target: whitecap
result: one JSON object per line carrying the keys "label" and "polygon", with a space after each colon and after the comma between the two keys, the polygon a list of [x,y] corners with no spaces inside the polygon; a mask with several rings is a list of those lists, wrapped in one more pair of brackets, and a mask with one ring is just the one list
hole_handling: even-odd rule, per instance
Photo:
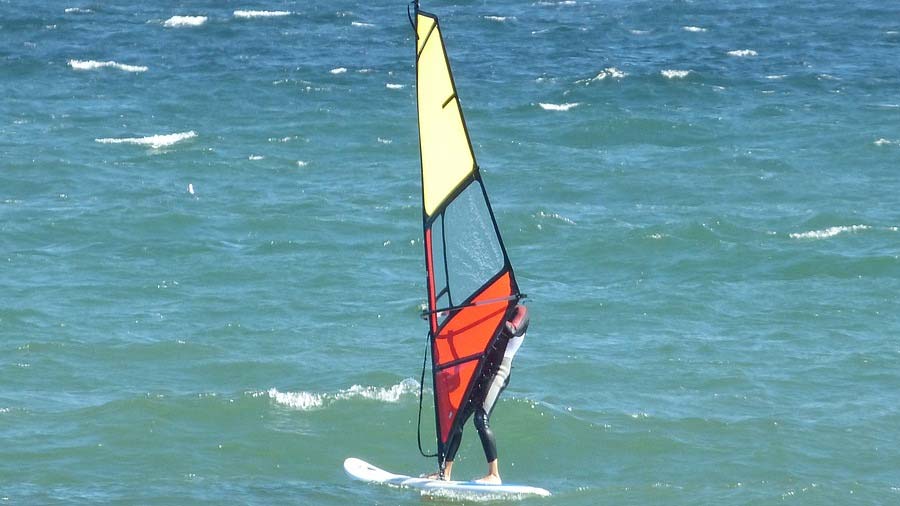
{"label": "whitecap", "polygon": [[351,26],[360,27],[374,27],[375,25],[371,23],[354,21],[352,23],[351,21]]}
{"label": "whitecap", "polygon": [[361,398],[392,403],[397,403],[404,394],[409,394],[418,393],[419,383],[415,380],[411,378],[406,378],[399,383],[388,388],[371,386],[354,385],[347,389],[342,390],[334,395],[335,399],[344,400],[342,399]]}
{"label": "whitecap", "polygon": [[510,20],[516,20],[516,16],[502,16],[488,15],[484,15],[483,19],[491,21],[503,23]]}
{"label": "whitecap", "polygon": [[261,155],[249,155],[248,160],[252,161],[256,161],[263,160],[265,157]]}
{"label": "whitecap", "polygon": [[672,70],[669,69],[661,71],[661,75],[669,79],[682,79],[687,77],[692,71],[690,70]]}
{"label": "whitecap", "polygon": [[94,12],[90,9],[86,8],[72,7],[70,7],[65,9],[64,13],[72,13],[79,14],[90,13]]}
{"label": "whitecap", "polygon": [[631,34],[636,35],[645,35],[651,32],[648,30],[630,29],[632,30],[629,30]]}
{"label": "whitecap", "polygon": [[247,19],[251,18],[272,17],[276,17],[287,16],[292,13],[289,11],[274,11],[252,10],[235,10],[233,13],[234,17],[239,18]]}
{"label": "whitecap", "polygon": [[692,26],[684,26],[681,28],[685,31],[695,33],[700,33],[707,32],[707,29],[702,27]]}
{"label": "whitecap", "polygon": [[877,146],[882,146],[896,144],[900,144],[900,141],[894,141],[884,138],[880,138],[873,142]]}
{"label": "whitecap", "polygon": [[542,109],[550,111],[567,111],[581,104],[576,102],[574,103],[557,104],[547,103],[539,103],[539,105]]}
{"label": "whitecap", "polygon": [[386,88],[391,89],[402,89],[406,86],[402,84],[389,83],[386,83]]}
{"label": "whitecap", "polygon": [[106,144],[126,144],[147,145],[154,149],[158,149],[163,147],[167,147],[184,140],[196,137],[198,135],[193,130],[187,132],[155,135],[151,136],[136,138],[101,138],[95,139],[96,142]]}
{"label": "whitecap", "polygon": [[393,141],[391,139],[387,139],[379,137],[378,136],[377,140],[379,143],[386,144],[392,144]]}
{"label": "whitecap", "polygon": [[787,77],[787,75],[782,74],[780,75],[768,75],[767,74],[766,79],[773,80],[781,80]]}
{"label": "whitecap", "polygon": [[112,61],[78,60],[71,59],[67,62],[69,66],[76,70],[93,70],[108,67],[128,72],[144,72],[148,70],[148,67],[123,64]]}
{"label": "whitecap", "polygon": [[734,57],[749,57],[758,56],[758,54],[755,50],[747,49],[743,49],[737,50],[728,51],[727,54]]}
{"label": "whitecap", "polygon": [[839,234],[847,232],[854,232],[871,229],[870,226],[859,224],[861,225],[842,226],[828,227],[830,228],[799,233],[793,233],[789,234],[789,237],[795,239],[823,239],[833,237]]}
{"label": "whitecap", "polygon": [[323,395],[306,392],[281,392],[274,388],[268,389],[268,396],[279,404],[296,409],[305,410],[321,407],[324,403],[324,399]]}
{"label": "whitecap", "polygon": [[576,225],[575,221],[571,219],[561,215],[557,213],[546,213],[543,211],[541,211],[534,217],[539,218],[548,218],[560,221],[572,225]]}
{"label": "whitecap", "polygon": [[607,79],[624,79],[628,74],[614,67],[609,67],[602,70],[594,77],[589,79],[582,79],[575,82],[577,84],[589,84],[595,81],[603,81]]}
{"label": "whitecap", "polygon": [[304,167],[308,165],[308,162],[303,160],[299,160],[296,162],[298,167]]}
{"label": "whitecap", "polygon": [[306,411],[322,407],[340,401],[360,398],[389,403],[397,403],[405,394],[417,394],[419,389],[419,383],[411,378],[406,378],[399,383],[388,387],[353,385],[346,389],[342,389],[334,393],[319,393],[302,391],[296,392],[282,392],[272,387],[266,392],[257,392],[250,394],[256,397],[266,395],[277,403],[292,408]]}
{"label": "whitecap", "polygon": [[163,23],[163,26],[168,27],[194,27],[203,25],[208,19],[206,16],[172,16]]}
{"label": "whitecap", "polygon": [[330,70],[329,72],[332,74],[342,74],[347,72],[347,69],[343,67],[338,67],[340,68],[335,68]]}

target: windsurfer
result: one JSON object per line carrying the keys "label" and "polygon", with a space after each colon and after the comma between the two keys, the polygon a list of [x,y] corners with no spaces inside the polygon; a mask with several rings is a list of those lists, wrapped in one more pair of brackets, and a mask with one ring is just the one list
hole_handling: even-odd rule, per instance
{"label": "windsurfer", "polygon": [[[528,309],[519,303],[514,309],[512,314],[501,331],[501,338],[488,353],[480,380],[476,385],[464,415],[464,421],[474,414],[474,424],[479,435],[488,465],[488,473],[476,482],[491,484],[501,484],[495,438],[489,424],[490,416],[500,395],[508,384],[512,360],[524,340],[529,322]],[[439,472],[428,476],[434,479],[450,480],[454,460],[462,439],[463,422],[457,432],[450,437],[443,474]]]}

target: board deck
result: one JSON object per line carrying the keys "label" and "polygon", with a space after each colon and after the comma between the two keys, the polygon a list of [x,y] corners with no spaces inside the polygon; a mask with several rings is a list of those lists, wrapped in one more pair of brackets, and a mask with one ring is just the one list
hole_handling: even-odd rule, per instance
{"label": "board deck", "polygon": [[407,475],[395,474],[356,458],[347,458],[344,462],[345,472],[353,479],[370,483],[382,484],[421,490],[426,493],[460,493],[466,495],[486,495],[515,497],[520,496],[551,496],[550,492],[541,488],[522,485],[500,485],[484,484],[471,481],[448,481],[438,480],[422,477],[412,477]]}

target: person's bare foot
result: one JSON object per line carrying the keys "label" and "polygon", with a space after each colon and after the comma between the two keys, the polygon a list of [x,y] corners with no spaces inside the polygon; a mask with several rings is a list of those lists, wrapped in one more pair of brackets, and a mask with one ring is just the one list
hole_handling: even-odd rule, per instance
{"label": "person's bare foot", "polygon": [[425,475],[424,474],[419,477],[430,479],[433,480],[440,480],[447,481],[447,478],[441,476],[440,472],[437,472]]}
{"label": "person's bare foot", "polygon": [[499,475],[495,474],[489,474],[485,476],[474,481],[481,484],[500,485],[503,483]]}

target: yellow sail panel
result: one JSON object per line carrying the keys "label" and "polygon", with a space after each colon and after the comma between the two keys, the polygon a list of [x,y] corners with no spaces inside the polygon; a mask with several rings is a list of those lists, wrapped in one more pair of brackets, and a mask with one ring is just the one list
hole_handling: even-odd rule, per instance
{"label": "yellow sail panel", "polygon": [[431,17],[420,14],[417,14],[417,22],[416,26],[417,40],[417,55],[419,55],[432,30],[436,27],[436,19]]}
{"label": "yellow sail panel", "polygon": [[419,126],[425,214],[431,216],[452,191],[474,171],[474,158],[456,95],[439,27],[434,18],[418,14],[417,19],[418,48],[417,83]]}

